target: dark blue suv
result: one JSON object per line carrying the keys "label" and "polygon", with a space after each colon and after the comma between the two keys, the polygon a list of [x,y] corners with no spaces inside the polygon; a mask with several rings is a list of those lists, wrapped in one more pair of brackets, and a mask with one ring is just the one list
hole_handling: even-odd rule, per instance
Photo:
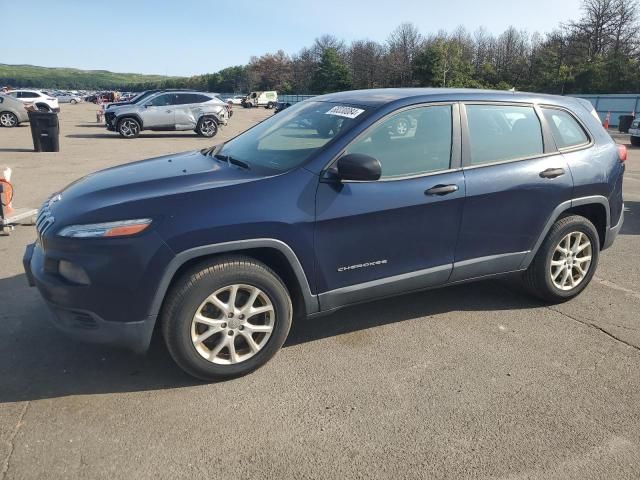
{"label": "dark blue suv", "polygon": [[351,304],[403,293],[507,274],[517,274],[531,292],[547,302],[562,302],[580,293],[594,276],[600,252],[612,244],[623,223],[622,185],[626,150],[615,145],[589,104],[572,98],[493,91],[421,89],[394,89],[345,92],[317,97],[292,106],[229,141],[206,150],[166,156],[108,169],[80,179],[46,201],[37,220],[38,241],[28,247],[23,261],[30,283],[38,287],[63,331],[82,339],[146,351],[156,326],[162,333],[172,357],[190,374],[203,379],[227,378],[248,373],[268,361],[285,342],[293,317],[320,315]]}

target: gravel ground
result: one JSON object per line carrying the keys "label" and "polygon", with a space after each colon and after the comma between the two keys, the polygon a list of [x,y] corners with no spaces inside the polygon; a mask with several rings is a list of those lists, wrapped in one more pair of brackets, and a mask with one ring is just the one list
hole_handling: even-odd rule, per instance
{"label": "gravel ground", "polygon": [[[625,183],[626,223],[615,245],[602,256],[596,278],[581,296],[561,306],[544,307],[504,281],[484,282],[395,298],[344,310],[330,316],[296,324],[284,349],[266,367],[242,379],[210,385],[195,382],[175,367],[159,339],[155,339],[147,357],[78,343],[59,334],[47,320],[49,314],[36,291],[27,287],[21,264],[24,247],[34,239],[33,227],[18,227],[10,237],[0,237],[0,479],[79,478],[292,478],[374,478],[637,479],[640,472],[640,150],[630,150]],[[124,140],[94,124],[95,105],[62,105],[61,154],[32,154],[29,126],[0,130],[0,164],[13,167],[17,206],[37,206],[49,194],[82,175],[106,167],[158,155],[205,147],[215,142],[190,133],[144,133],[138,140]],[[229,138],[272,113],[264,110],[239,110],[218,138]]]}

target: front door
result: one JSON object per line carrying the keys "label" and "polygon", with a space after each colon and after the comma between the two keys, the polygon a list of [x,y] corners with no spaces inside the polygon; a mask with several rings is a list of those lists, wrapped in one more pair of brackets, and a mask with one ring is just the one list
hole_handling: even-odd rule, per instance
{"label": "front door", "polygon": [[176,94],[170,93],[165,93],[152,98],[145,103],[145,107],[142,113],[143,124],[144,128],[172,129],[175,124],[175,117],[174,106],[176,99]]}
{"label": "front door", "polygon": [[383,167],[380,181],[362,182],[320,183],[317,195],[317,215],[315,245],[317,262],[317,282],[322,310],[399,292],[445,283],[450,276],[465,196],[465,184],[462,172],[456,168],[460,153],[458,131],[459,121],[453,121],[458,115],[458,105],[447,104],[416,107],[395,112],[375,124],[349,146],[344,153],[363,153],[377,158]]}

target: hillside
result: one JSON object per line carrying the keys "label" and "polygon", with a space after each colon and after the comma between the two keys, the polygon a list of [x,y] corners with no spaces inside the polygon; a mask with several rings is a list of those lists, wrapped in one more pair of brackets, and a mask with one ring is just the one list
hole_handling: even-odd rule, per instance
{"label": "hillside", "polygon": [[0,85],[7,85],[23,87],[32,87],[78,89],[125,89],[135,85],[159,83],[171,79],[176,79],[181,77],[170,77],[159,75],[147,75],[131,73],[117,73],[101,70],[83,70],[71,68],[52,68],[27,65],[9,65],[0,63]]}

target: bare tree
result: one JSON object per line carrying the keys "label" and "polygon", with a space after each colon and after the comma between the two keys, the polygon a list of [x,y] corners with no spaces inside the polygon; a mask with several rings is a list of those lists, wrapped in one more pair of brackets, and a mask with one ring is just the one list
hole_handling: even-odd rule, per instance
{"label": "bare tree", "polygon": [[410,86],[413,82],[413,61],[422,43],[423,39],[416,26],[411,23],[402,23],[392,32],[387,41],[389,50],[388,55],[390,61],[390,65],[393,69],[397,80],[398,86]]}

